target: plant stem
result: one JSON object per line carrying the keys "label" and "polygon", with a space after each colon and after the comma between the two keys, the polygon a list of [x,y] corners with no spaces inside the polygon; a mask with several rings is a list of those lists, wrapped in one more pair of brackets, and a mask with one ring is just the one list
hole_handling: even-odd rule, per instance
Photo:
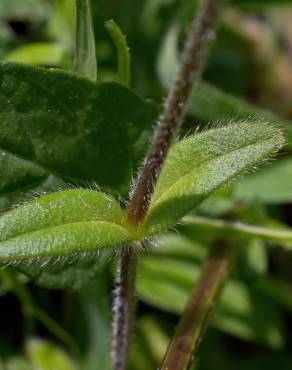
{"label": "plant stem", "polygon": [[[147,212],[155,185],[170,146],[182,122],[186,109],[187,100],[194,84],[200,77],[208,47],[213,39],[215,34],[214,30],[218,19],[219,11],[224,0],[203,0],[201,8],[194,18],[189,31],[182,55],[181,64],[177,77],[164,105],[164,112],[158,120],[155,135],[143,168],[132,195],[128,209],[128,220],[135,226],[142,222]],[[121,258],[120,266],[117,279],[118,287],[115,293],[113,317],[113,349],[112,354],[114,370],[126,370],[129,339],[131,328],[131,316],[133,311],[137,260],[136,251],[130,248]]]}
{"label": "plant stem", "polygon": [[187,370],[191,365],[193,358],[197,351],[202,337],[213,309],[216,303],[227,276],[231,264],[233,253],[233,247],[225,241],[225,245],[215,245],[203,267],[200,278],[195,287],[177,327],[174,337],[169,346],[160,370]]}
{"label": "plant stem", "polygon": [[134,245],[129,247],[125,247],[119,260],[119,264],[117,274],[116,287],[114,292],[113,311],[112,336],[112,361],[114,370],[124,370],[126,366],[128,354],[128,347],[132,316],[135,305],[135,286],[137,263],[137,251],[133,251]]}
{"label": "plant stem", "polygon": [[192,88],[194,84],[200,77],[208,48],[215,35],[214,31],[216,23],[223,0],[205,0],[193,21],[191,25],[181,58],[181,65],[177,77],[164,105],[164,112],[158,121],[156,133],[140,177],[135,188],[128,210],[128,218],[133,224],[137,224],[142,221],[148,209],[153,191],[163,163],[172,142],[182,122],[186,109],[188,99]]}
{"label": "plant stem", "polygon": [[200,232],[203,230],[208,234],[211,232],[226,233],[229,235],[248,237],[258,237],[262,239],[262,240],[273,241],[280,243],[286,247],[287,249],[291,250],[292,233],[292,229],[287,227],[279,228],[272,228],[268,227],[251,225],[247,224],[237,221],[229,221],[218,219],[196,216],[187,216],[182,219],[182,224],[192,227]]}

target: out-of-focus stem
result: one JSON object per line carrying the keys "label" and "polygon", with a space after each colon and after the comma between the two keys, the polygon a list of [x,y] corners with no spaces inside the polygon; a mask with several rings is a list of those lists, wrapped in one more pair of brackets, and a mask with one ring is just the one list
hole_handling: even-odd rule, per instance
{"label": "out-of-focus stem", "polygon": [[233,253],[233,246],[224,241],[224,245],[216,244],[212,250],[203,267],[201,275],[193,291],[185,309],[181,317],[174,336],[169,346],[160,370],[187,370],[191,366],[193,358],[196,354],[203,335],[214,307],[218,300],[219,295],[228,274],[232,259]]}

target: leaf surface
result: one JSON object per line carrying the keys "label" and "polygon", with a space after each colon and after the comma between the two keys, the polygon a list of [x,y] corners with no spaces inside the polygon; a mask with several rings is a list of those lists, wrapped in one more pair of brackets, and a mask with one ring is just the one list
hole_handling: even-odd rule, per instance
{"label": "leaf surface", "polygon": [[54,66],[59,65],[64,57],[66,50],[60,45],[56,43],[50,42],[35,42],[30,44],[19,47],[6,55],[4,59],[7,61],[26,63],[47,66]]}
{"label": "leaf surface", "polygon": [[[83,78],[79,78],[70,73],[56,70],[51,70],[13,63],[1,62],[0,67],[0,149],[20,159],[38,164],[51,174],[56,174],[66,178],[96,182],[100,185],[122,190],[128,186],[134,169],[141,159],[151,130],[152,123],[156,115],[156,110],[152,103],[145,102],[128,89],[116,83],[95,83]],[[0,166],[1,175],[5,173]]]}
{"label": "leaf surface", "polygon": [[77,370],[78,366],[74,362],[63,350],[52,343],[37,339],[32,339],[27,342],[26,347],[27,356],[30,360],[35,369],[50,370],[52,369],[57,370]]}
{"label": "leaf surface", "polygon": [[76,189],[59,192],[44,196],[5,214],[0,219],[0,262],[14,262],[32,259],[67,256],[90,252],[96,252],[102,248],[113,247],[123,244],[131,240],[130,234],[122,227],[123,215],[117,202],[106,194],[89,190]]}
{"label": "leaf surface", "polygon": [[191,136],[177,143],[171,148],[157,183],[148,214],[142,228],[151,234],[158,232],[174,224],[182,217],[193,209],[201,202],[221,186],[226,184],[238,176],[257,165],[262,161],[268,158],[283,145],[283,135],[277,128],[260,123],[243,121],[238,123],[214,129]]}

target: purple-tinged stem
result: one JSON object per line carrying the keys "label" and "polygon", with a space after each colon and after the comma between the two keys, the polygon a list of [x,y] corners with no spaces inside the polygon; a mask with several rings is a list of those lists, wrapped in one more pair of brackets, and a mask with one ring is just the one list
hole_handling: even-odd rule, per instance
{"label": "purple-tinged stem", "polygon": [[128,347],[131,322],[135,305],[135,286],[137,263],[137,251],[133,251],[134,246],[129,247],[125,247],[122,252],[123,254],[119,260],[116,283],[116,286],[113,295],[113,311],[112,334],[112,364],[114,370],[125,370],[128,356]]}
{"label": "purple-tinged stem", "polygon": [[[180,68],[177,77],[164,105],[164,112],[158,120],[155,135],[143,168],[132,195],[128,209],[128,220],[134,227],[143,221],[148,209],[156,182],[169,149],[176,134],[182,122],[186,109],[187,101],[194,83],[199,80],[203,67],[208,48],[215,35],[215,28],[221,7],[225,0],[203,0],[201,8],[196,15],[190,27],[183,51]],[[128,247],[126,252],[122,255],[117,277],[117,290],[115,291],[113,317],[113,348],[112,352],[113,370],[125,370],[127,365],[127,359],[133,309],[135,302],[134,298],[137,260],[136,252]]]}

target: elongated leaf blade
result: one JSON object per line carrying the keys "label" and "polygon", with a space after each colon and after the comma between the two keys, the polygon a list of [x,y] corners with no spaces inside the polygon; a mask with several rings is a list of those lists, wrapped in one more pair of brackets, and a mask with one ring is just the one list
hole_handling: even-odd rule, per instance
{"label": "elongated leaf blade", "polygon": [[78,189],[59,192],[44,196],[3,215],[0,219],[0,262],[5,263],[52,257],[58,257],[74,255],[89,252],[95,252],[103,248],[118,246],[131,240],[129,233],[122,227],[123,215],[118,203],[112,198],[105,194],[94,191]]}
{"label": "elongated leaf blade", "polygon": [[0,241],[40,229],[55,226],[59,226],[68,223],[74,223],[86,221],[106,221],[121,224],[122,216],[122,212],[117,202],[110,196],[100,192],[82,189],[71,189],[46,195],[4,214],[0,219]]}
{"label": "elongated leaf blade", "polygon": [[[140,161],[152,129],[152,123],[156,115],[156,109],[153,104],[144,101],[126,88],[116,83],[102,83],[98,84],[62,71],[51,70],[13,63],[1,62],[0,67],[0,149],[20,159],[36,163],[42,167],[50,174],[54,174],[79,180],[94,181],[100,185],[120,190],[126,189],[129,184],[134,168]],[[0,166],[1,174],[5,175]]]}
{"label": "elongated leaf blade", "polygon": [[61,62],[67,50],[59,44],[51,42],[35,42],[19,47],[15,50],[12,51],[5,56],[5,61],[19,62],[46,66],[50,65],[51,66],[60,65]]}
{"label": "elongated leaf blade", "polygon": [[74,70],[76,74],[86,77],[94,81],[97,79],[97,65],[95,45],[95,39],[92,18],[90,2],[89,0],[76,0],[76,34],[75,57]]}
{"label": "elongated leaf blade", "polygon": [[62,349],[51,343],[43,340],[37,339],[32,339],[27,342],[26,347],[27,356],[32,363],[33,367],[45,370],[53,369],[58,370],[77,370],[78,366],[74,362]]}
{"label": "elongated leaf blade", "polygon": [[46,259],[52,257],[60,258],[58,257],[74,256],[81,254],[93,252],[97,252],[103,248],[116,247],[131,241],[130,236],[126,230],[117,224],[101,221],[87,221],[52,227],[35,231],[21,236],[6,240],[0,243],[0,261],[3,263],[15,263],[30,260]]}
{"label": "elongated leaf blade", "polygon": [[243,121],[238,123],[200,133],[185,139],[174,145],[170,151],[156,187],[147,217],[143,226],[151,234],[171,226],[221,186],[229,182],[269,157],[283,145],[283,135],[279,130],[271,126],[261,123]]}

